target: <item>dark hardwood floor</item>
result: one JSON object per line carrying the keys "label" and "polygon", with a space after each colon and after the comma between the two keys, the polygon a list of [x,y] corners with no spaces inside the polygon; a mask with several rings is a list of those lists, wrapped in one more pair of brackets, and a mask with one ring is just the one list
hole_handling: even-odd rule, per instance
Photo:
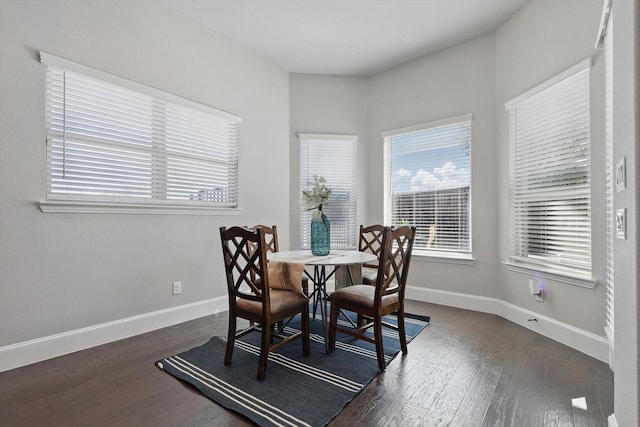
{"label": "dark hardwood floor", "polygon": [[[431,315],[431,324],[409,344],[409,353],[404,357],[398,356],[329,426],[342,426],[606,426],[606,419],[613,411],[613,376],[607,365],[572,349],[496,316],[426,303],[407,301],[407,312]],[[0,374],[0,426],[243,426],[252,424],[243,418],[218,406],[191,388],[155,367],[154,361],[204,343],[213,335],[224,335],[226,331],[226,313],[207,317],[6,372]],[[572,399],[586,398],[587,410],[572,406]]]}

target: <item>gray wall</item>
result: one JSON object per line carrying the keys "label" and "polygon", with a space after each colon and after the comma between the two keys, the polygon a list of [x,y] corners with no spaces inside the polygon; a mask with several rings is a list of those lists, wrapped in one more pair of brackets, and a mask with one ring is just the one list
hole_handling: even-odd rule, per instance
{"label": "gray wall", "polygon": [[475,265],[464,265],[426,261],[417,257],[412,258],[412,271],[409,277],[409,285],[453,292],[491,297],[500,297],[500,288],[496,277],[498,220],[495,208],[497,203],[496,182],[496,171],[493,160],[496,152],[495,117],[495,39],[493,35],[487,35],[425,57],[375,76],[370,79],[371,96],[369,106],[370,117],[369,138],[371,146],[369,170],[369,223],[383,222],[383,142],[381,132],[472,113],[471,167],[472,179],[472,234]]}
{"label": "gray wall", "polygon": [[504,300],[513,304],[604,337],[605,265],[605,197],[604,92],[604,52],[594,48],[602,9],[602,0],[563,0],[559,1],[529,1],[496,32],[497,127],[498,147],[496,154],[496,166],[499,171],[497,186],[499,193],[500,218],[499,241],[500,261],[508,260],[509,235],[508,194],[509,164],[507,112],[504,103],[588,57],[592,57],[591,78],[591,165],[592,191],[592,274],[599,282],[594,290],[546,279],[544,280],[545,292],[545,303],[538,303],[529,295],[528,275],[509,271],[503,265],[499,267]]}
{"label": "gray wall", "polygon": [[[358,223],[383,223],[383,142],[380,132],[469,113],[473,114],[472,169],[474,216],[472,221],[476,260],[475,266],[428,262],[414,256],[409,285],[494,297],[499,296],[495,266],[498,262],[495,240],[498,216],[489,208],[497,204],[497,195],[494,189],[496,177],[493,162],[495,147],[494,125],[495,117],[495,40],[493,35],[488,35],[368,78],[352,78],[312,75],[291,75],[292,177],[299,161],[293,154],[297,149],[296,132],[341,133],[355,133],[359,134],[358,153],[359,170]],[[292,188],[292,206],[298,207],[297,187]],[[297,224],[293,208],[291,214],[292,224]]]}
{"label": "gray wall", "polygon": [[[289,95],[288,74],[188,20],[157,1],[138,0],[129,2],[64,0],[55,1],[0,0],[0,235],[0,347],[207,299],[226,296],[218,229],[220,225],[265,223],[289,224]],[[236,114],[243,118],[240,130],[240,215],[215,216],[96,214],[43,214],[36,203],[45,197],[44,67],[37,59],[40,50]],[[171,296],[171,282],[183,281],[183,294]],[[288,227],[282,227],[281,239],[289,241]],[[269,159],[269,169],[264,169],[264,160]]]}
{"label": "gray wall", "polygon": [[357,224],[366,222],[367,192],[369,185],[367,178],[369,148],[370,144],[367,138],[367,111],[368,97],[367,82],[365,78],[352,77],[299,74],[290,74],[290,109],[291,179],[290,184],[291,200],[290,223],[291,238],[290,243],[292,248],[299,248],[300,242],[299,210],[301,205],[301,198],[299,174],[300,154],[298,133],[342,134],[358,135],[357,150],[358,165],[357,182]]}
{"label": "gray wall", "polygon": [[[363,223],[374,223],[383,221],[383,156],[381,132],[469,113],[473,113],[472,132],[472,225],[474,265],[461,265],[437,262],[414,257],[409,285],[435,290],[498,299],[604,337],[604,183],[603,63],[602,52],[594,48],[602,7],[601,0],[530,1],[495,32],[411,62],[366,79],[369,96],[360,109],[368,114],[368,127],[364,134],[368,157],[360,161],[367,161],[368,204],[359,206],[367,212]],[[508,259],[508,147],[505,102],[589,56],[593,57],[591,96],[592,100],[593,252],[593,274],[601,282],[594,290],[547,280],[545,302],[539,303],[529,294],[528,275],[508,271],[502,263]],[[308,93],[330,93],[340,80],[325,76],[293,76],[291,86],[291,127],[296,130],[311,117],[323,117],[314,122],[316,132],[328,131],[346,120],[356,130],[363,119],[352,114],[336,118],[334,112],[344,110],[342,97],[329,98],[319,105]],[[350,101],[361,99],[362,80],[357,80],[358,97],[349,97]]]}
{"label": "gray wall", "polygon": [[614,299],[615,317],[614,341],[615,345],[614,364],[614,388],[615,404],[614,411],[619,427],[640,425],[638,366],[639,362],[638,339],[640,316],[638,309],[639,296],[638,289],[639,278],[638,263],[638,212],[640,201],[637,196],[640,183],[640,151],[638,147],[640,140],[640,128],[638,121],[640,110],[640,63],[639,59],[640,47],[640,3],[636,0],[613,0],[613,105],[614,165],[621,157],[626,157],[627,174],[627,189],[614,195],[614,209],[627,208],[627,240],[615,239],[614,256],[614,276],[615,288]]}

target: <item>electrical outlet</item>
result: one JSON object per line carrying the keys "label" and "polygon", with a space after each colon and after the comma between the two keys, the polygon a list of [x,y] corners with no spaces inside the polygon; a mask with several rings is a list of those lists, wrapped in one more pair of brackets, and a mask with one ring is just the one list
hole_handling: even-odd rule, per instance
{"label": "electrical outlet", "polygon": [[181,294],[182,290],[182,282],[180,281],[176,281],[178,282],[173,282],[173,286],[172,291],[173,295],[176,295]]}
{"label": "electrical outlet", "polygon": [[529,283],[530,291],[531,295],[535,296],[536,301],[543,302],[544,294],[544,289],[541,283],[540,283],[539,279],[531,277],[530,279],[529,277]]}

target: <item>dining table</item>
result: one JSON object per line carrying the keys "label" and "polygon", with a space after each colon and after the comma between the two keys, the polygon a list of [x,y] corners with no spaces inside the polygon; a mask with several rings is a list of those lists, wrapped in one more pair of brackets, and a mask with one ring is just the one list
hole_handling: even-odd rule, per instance
{"label": "dining table", "polygon": [[[327,289],[327,284],[330,279],[335,277],[336,272],[342,267],[346,268],[350,284],[354,286],[354,275],[352,269],[353,266],[360,266],[376,261],[377,257],[375,254],[353,250],[332,250],[326,255],[314,255],[308,250],[294,250],[290,251],[285,251],[273,252],[268,254],[268,259],[273,261],[293,263],[300,263],[312,268],[312,274],[305,267],[304,272],[313,285],[313,289],[308,296],[313,302],[313,318],[315,319],[317,309],[319,308],[322,322],[325,352],[328,352],[328,340],[327,309],[326,305],[329,295]],[[349,322],[353,323],[349,317],[345,316]]]}

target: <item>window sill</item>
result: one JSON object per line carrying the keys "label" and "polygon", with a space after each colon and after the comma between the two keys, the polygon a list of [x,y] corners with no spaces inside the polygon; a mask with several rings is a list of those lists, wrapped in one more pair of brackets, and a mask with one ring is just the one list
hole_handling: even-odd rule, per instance
{"label": "window sill", "polygon": [[79,213],[102,214],[149,214],[172,215],[238,215],[241,211],[237,208],[225,208],[206,206],[187,205],[164,203],[160,204],[144,203],[118,202],[99,202],[68,200],[47,200],[38,203],[40,208],[43,213]]}
{"label": "window sill", "polygon": [[472,254],[457,254],[445,252],[420,252],[414,251],[412,257],[413,259],[417,259],[423,261],[455,264],[464,265],[475,265],[475,259]]}
{"label": "window sill", "polygon": [[575,274],[571,274],[566,272],[561,272],[557,271],[537,265],[524,264],[509,262],[503,262],[508,270],[527,275],[533,275],[572,285],[590,289],[594,289],[597,284],[597,280],[591,276]]}

